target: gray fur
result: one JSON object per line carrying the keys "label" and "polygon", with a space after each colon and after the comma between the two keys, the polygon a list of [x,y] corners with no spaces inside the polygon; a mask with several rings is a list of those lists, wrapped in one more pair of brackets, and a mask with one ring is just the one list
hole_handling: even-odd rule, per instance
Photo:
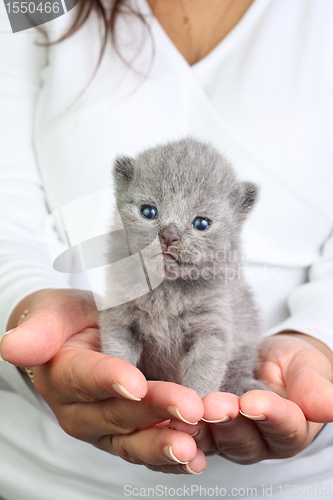
{"label": "gray fur", "polygon": [[[167,228],[172,228],[180,234],[180,241],[169,249],[176,258],[164,261],[165,279],[158,287],[137,299],[101,312],[100,319],[102,351],[125,360],[140,368],[147,378],[175,382],[194,389],[202,397],[209,392],[221,390],[241,395],[248,390],[265,388],[253,375],[261,329],[256,306],[252,294],[243,277],[240,238],[242,225],[257,200],[257,188],[255,184],[238,180],[229,162],[210,145],[188,138],[146,150],[135,158],[117,158],[113,171],[118,208],[128,237],[113,233],[109,252],[110,262],[143,249]],[[107,280],[108,289],[120,294],[126,286],[123,278],[110,271]],[[153,205],[158,211],[157,219],[143,219],[139,207],[145,204]],[[208,229],[200,231],[192,227],[193,220],[200,215],[213,221]],[[161,263],[161,241],[154,246]]]}

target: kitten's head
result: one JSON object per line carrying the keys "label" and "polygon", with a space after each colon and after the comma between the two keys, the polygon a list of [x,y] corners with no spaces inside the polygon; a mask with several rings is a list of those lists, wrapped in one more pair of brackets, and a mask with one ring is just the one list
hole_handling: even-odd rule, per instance
{"label": "kitten's head", "polygon": [[206,270],[211,268],[218,262],[228,265],[228,254],[239,251],[239,236],[242,224],[255,203],[257,196],[257,186],[250,182],[242,182],[238,180],[229,162],[211,146],[193,139],[184,139],[146,150],[135,158],[122,157],[116,159],[113,172],[118,208],[127,232],[132,252],[145,248],[154,240],[163,256],[166,275],[168,279],[191,276],[196,280]]}

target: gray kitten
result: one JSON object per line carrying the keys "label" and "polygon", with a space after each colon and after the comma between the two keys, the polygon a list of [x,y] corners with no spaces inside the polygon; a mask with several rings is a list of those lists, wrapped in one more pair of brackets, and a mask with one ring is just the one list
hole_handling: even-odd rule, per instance
{"label": "gray kitten", "polygon": [[[265,388],[253,375],[261,329],[252,294],[243,277],[240,238],[241,227],[257,199],[257,185],[239,181],[228,161],[210,145],[188,138],[146,150],[134,159],[124,157],[116,159],[113,171],[118,209],[126,231],[114,231],[110,240],[109,262],[136,255],[140,257],[150,290],[148,294],[137,289],[137,298],[102,311],[100,317],[102,352],[124,359],[140,369],[148,379],[171,381],[192,388],[202,397],[211,391],[226,391],[241,395],[248,390]],[[112,266],[107,276],[108,293],[114,296],[123,296],[138,271],[127,269],[128,280]],[[160,285],[154,288],[150,285],[162,270],[165,276]],[[149,264],[141,255],[149,247]]]}

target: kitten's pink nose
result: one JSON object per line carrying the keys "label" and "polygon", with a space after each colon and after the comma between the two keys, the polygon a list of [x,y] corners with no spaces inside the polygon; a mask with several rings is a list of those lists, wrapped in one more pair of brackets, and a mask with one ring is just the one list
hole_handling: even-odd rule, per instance
{"label": "kitten's pink nose", "polygon": [[171,224],[165,228],[161,231],[160,236],[162,243],[166,245],[166,247],[172,246],[178,244],[180,240],[180,235],[175,225]]}

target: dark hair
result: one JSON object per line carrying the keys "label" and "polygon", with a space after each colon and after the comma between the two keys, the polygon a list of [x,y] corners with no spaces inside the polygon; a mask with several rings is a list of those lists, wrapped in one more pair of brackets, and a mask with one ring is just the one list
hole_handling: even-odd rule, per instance
{"label": "dark hair", "polygon": [[[84,24],[88,19],[91,14],[95,13],[101,22],[101,47],[98,61],[90,79],[82,90],[74,100],[68,109],[80,100],[80,99],[92,82],[100,65],[102,59],[108,42],[110,40],[118,54],[125,64],[129,67],[136,73],[145,78],[146,75],[142,74],[131,66],[133,61],[128,61],[121,55],[121,49],[117,46],[116,27],[117,18],[122,14],[129,14],[134,15],[140,19],[147,29],[150,35],[150,29],[143,15],[139,12],[135,11],[132,7],[128,5],[127,0],[106,0],[103,2],[100,0],[80,0],[76,7],[77,11],[73,22],[67,32],[54,42],[45,41],[45,45],[51,45],[63,42],[77,32]],[[151,64],[154,57],[154,45],[152,40],[152,55]],[[41,30],[47,40],[47,33],[41,28]]]}
{"label": "dark hair", "polygon": [[109,37],[119,55],[124,60],[117,45],[116,32],[116,20],[121,13],[130,13],[136,15],[147,26],[145,19],[141,14],[128,5],[127,0],[107,0],[110,6],[106,8],[101,0],[80,0],[77,7],[77,13],[73,23],[69,30],[57,41],[60,42],[68,38],[80,29],[94,11],[101,21],[102,28],[101,35],[101,49],[100,53],[99,64],[103,56]]}

